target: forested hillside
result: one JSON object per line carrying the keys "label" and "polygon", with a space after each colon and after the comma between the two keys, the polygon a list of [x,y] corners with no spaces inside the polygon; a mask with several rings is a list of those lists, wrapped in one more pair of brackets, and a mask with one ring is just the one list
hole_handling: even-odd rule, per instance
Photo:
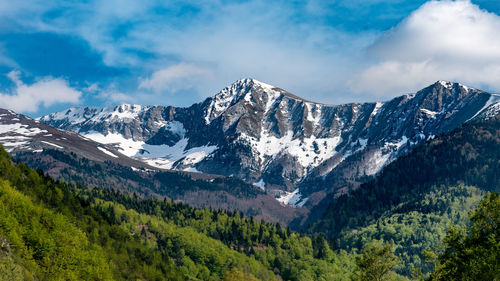
{"label": "forested hillside", "polygon": [[241,210],[245,216],[253,216],[268,221],[286,223],[297,214],[305,213],[303,210],[283,206],[271,196],[258,187],[233,177],[223,177],[205,174],[167,171],[153,171],[145,169],[139,170],[108,161],[104,162],[93,161],[74,153],[68,153],[55,149],[45,149],[41,152],[36,153],[28,152],[20,152],[15,154],[15,159],[23,162],[36,170],[40,169],[56,179],[63,178],[71,182],[75,182],[87,187],[103,187],[116,189],[128,193],[137,193],[139,197],[166,197],[176,200],[180,200],[196,207],[202,207],[217,206],[218,209]]}
{"label": "forested hillside", "polygon": [[[386,280],[404,280],[416,272],[437,280],[448,274],[469,274],[465,271],[455,272],[457,261],[449,250],[439,250],[441,246],[456,247],[459,242],[471,247],[477,244],[468,241],[477,237],[467,238],[467,232],[452,231],[447,234],[447,226],[469,225],[469,213],[489,191],[499,191],[499,179],[496,173],[500,150],[499,119],[485,122],[468,124],[452,133],[438,137],[387,167],[377,178],[331,204],[328,211],[322,219],[312,225],[309,236],[232,211],[196,208],[167,199],[143,198],[134,194],[108,188],[86,188],[66,180],[57,181],[46,175],[42,170],[36,171],[21,162],[15,163],[4,150],[0,151],[0,274],[3,280],[356,280],[372,280],[366,276],[376,275]],[[495,256],[487,256],[483,263],[488,268],[496,264]],[[491,222],[498,219],[498,210],[490,206]],[[434,255],[430,262],[425,261],[421,253],[425,250]],[[490,238],[492,247],[498,247],[498,239],[488,234]],[[498,224],[488,228],[494,232],[498,230]],[[497,271],[485,271],[494,277]],[[187,182],[189,178],[173,177]],[[171,183],[180,187],[183,181]],[[472,254],[481,255],[481,248]],[[167,177],[161,180],[167,182],[173,180]]]}
{"label": "forested hillside", "polygon": [[279,226],[244,218],[239,213],[198,209],[165,200],[142,200],[132,195],[124,195],[111,191],[79,188],[72,184],[56,181],[19,163],[14,164],[8,154],[2,150],[0,156],[0,174],[2,179],[0,186],[0,239],[2,243],[1,264],[2,276],[12,276],[8,280],[24,279],[41,280],[208,280],[330,280],[350,278],[355,267],[354,257],[343,252],[335,253],[323,239],[313,238],[291,232]]}
{"label": "forested hillside", "polygon": [[478,204],[482,197],[489,191],[500,191],[500,175],[498,171],[500,167],[500,121],[498,117],[487,121],[468,123],[453,132],[438,137],[417,148],[412,152],[390,164],[372,181],[362,185],[348,195],[342,196],[330,204],[322,219],[312,223],[309,229],[309,233],[322,233],[337,247],[344,249],[360,249],[365,242],[375,239],[386,241],[395,245],[397,254],[404,262],[397,271],[409,276],[412,268],[420,268],[427,273],[432,267],[423,262],[421,252],[425,249],[439,246],[441,240],[445,237],[447,226],[467,223],[469,211]]}

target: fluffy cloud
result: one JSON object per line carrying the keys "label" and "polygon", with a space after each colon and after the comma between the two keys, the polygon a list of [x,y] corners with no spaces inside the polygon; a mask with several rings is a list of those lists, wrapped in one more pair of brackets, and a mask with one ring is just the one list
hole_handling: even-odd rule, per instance
{"label": "fluffy cloud", "polygon": [[412,91],[418,89],[438,80],[448,80],[457,81],[474,86],[492,90],[500,90],[500,36],[498,36],[500,28],[500,16],[481,9],[469,1],[430,1],[419,8],[393,29],[383,36],[370,48],[368,53],[371,59],[376,59],[375,63],[365,69],[349,82],[352,89],[357,92],[369,92],[383,96],[388,96]]}
{"label": "fluffy cloud", "polygon": [[13,94],[0,93],[0,107],[14,110],[20,112],[36,112],[42,104],[45,108],[46,107],[59,103],[78,103],[82,93],[72,88],[68,84],[64,79],[45,77],[28,86],[21,81],[19,71],[11,71],[7,75],[16,86],[13,90]]}
{"label": "fluffy cloud", "polygon": [[211,70],[191,64],[183,63],[179,63],[154,72],[150,78],[142,79],[139,85],[139,88],[152,90],[156,92],[167,90],[173,92],[183,89],[188,89],[193,87],[195,82],[204,79],[211,75]]}
{"label": "fluffy cloud", "polygon": [[[26,30],[75,36],[88,42],[92,49],[98,52],[106,65],[131,70],[116,79],[105,81],[93,80],[89,82],[117,83],[121,92],[154,95],[157,102],[162,93],[169,104],[182,105],[198,101],[202,98],[214,94],[227,85],[240,78],[251,77],[273,84],[310,99],[328,103],[336,103],[353,99],[347,93],[345,82],[358,64],[357,58],[363,48],[371,44],[377,32],[364,29],[353,33],[344,29],[349,16],[339,18],[335,15],[335,22],[329,22],[340,4],[332,6],[322,1],[317,1],[312,9],[308,2],[272,1],[252,0],[227,3],[218,1],[143,1],[138,4],[133,0],[119,1],[119,10],[115,1],[89,1],[68,5],[62,11],[58,6],[59,1],[45,2],[41,5],[24,5],[35,1],[26,0],[22,3],[11,4],[9,12],[0,11],[0,17],[4,13],[17,22],[12,28],[20,26]],[[351,5],[356,8],[354,15],[360,10],[365,10],[366,6]],[[135,77],[141,77],[139,85],[129,82]],[[378,18],[380,13],[373,13],[370,18]],[[348,26],[359,26],[356,20]],[[55,9],[58,13],[48,13]],[[389,17],[385,13],[384,22]],[[178,95],[168,95],[175,91]],[[336,26],[341,21],[342,27]],[[342,0],[344,4],[350,0]]]}

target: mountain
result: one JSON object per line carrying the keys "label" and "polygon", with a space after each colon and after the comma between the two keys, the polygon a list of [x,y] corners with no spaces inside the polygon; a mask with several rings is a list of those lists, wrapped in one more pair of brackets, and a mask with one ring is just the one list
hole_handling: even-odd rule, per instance
{"label": "mountain", "polygon": [[364,241],[375,240],[390,241],[400,248],[395,252],[403,259],[405,266],[399,272],[409,276],[413,267],[419,267],[427,271],[433,270],[423,260],[421,253],[423,249],[438,248],[449,226],[467,223],[468,214],[487,192],[500,192],[500,122],[500,113],[485,120],[476,120],[469,122],[454,130],[430,140],[386,166],[376,178],[362,185],[357,189],[330,202],[320,219],[310,219],[309,232],[324,235],[338,247],[346,249],[356,249],[361,247]]}
{"label": "mountain", "polygon": [[286,225],[297,216],[304,216],[304,210],[294,209],[288,206],[283,206],[271,196],[258,187],[247,183],[237,178],[183,171],[175,171],[153,167],[141,161],[124,155],[113,146],[97,142],[76,133],[55,128],[9,110],[0,109],[0,144],[4,146],[16,161],[22,161],[34,169],[41,170],[53,177],[95,188],[110,188],[122,192],[135,193],[141,196],[167,198],[199,207],[211,207],[215,209],[234,210],[240,211],[245,215],[272,222],[277,222]]}
{"label": "mountain", "polygon": [[106,189],[92,189],[76,186],[67,182],[55,180],[39,171],[34,171],[21,162],[14,163],[9,155],[0,146],[0,280],[7,280],[231,280],[348,280],[352,274],[354,256],[345,253],[335,254],[323,240],[292,232],[275,224],[266,223],[243,217],[238,213],[207,209],[196,209],[184,204],[155,199],[141,200],[135,196],[125,195]]}
{"label": "mountain", "polygon": [[[378,115],[396,120],[389,127],[397,140],[399,134],[407,138],[406,142],[387,144],[387,139],[381,139],[381,144],[367,140],[356,152],[349,151],[340,139],[336,153],[347,153],[344,159],[330,172],[321,176],[313,174],[321,165],[314,168],[292,187],[264,185],[265,189],[237,178],[182,171],[199,169],[203,166],[182,166],[188,155],[193,159],[213,143],[189,147],[190,133],[179,120],[165,121],[165,107],[120,106],[115,108],[93,108],[94,126],[121,128],[124,133],[101,134],[91,129],[81,134],[114,138],[118,143],[102,144],[77,134],[60,130],[10,111],[2,111],[0,118],[1,140],[16,158],[39,170],[38,174],[19,163],[20,172],[6,164],[0,167],[0,175],[9,180],[28,196],[36,195],[31,202],[0,182],[0,200],[10,208],[17,198],[29,208],[42,197],[51,204],[62,204],[71,189],[75,190],[83,207],[90,207],[108,223],[125,231],[120,237],[130,237],[149,245],[145,255],[156,255],[156,251],[173,260],[187,279],[203,279],[206,265],[216,280],[227,273],[228,267],[222,270],[208,258],[221,251],[228,260],[237,257],[235,250],[259,261],[249,273],[256,275],[273,273],[286,280],[316,279],[327,275],[336,276],[348,274],[353,271],[354,255],[371,240],[387,241],[395,247],[395,253],[402,262],[395,272],[410,277],[413,268],[420,268],[424,274],[432,271],[433,267],[423,261],[422,250],[440,247],[449,225],[468,224],[467,213],[476,206],[486,193],[500,191],[498,173],[500,118],[498,96],[456,84],[439,82],[414,94],[403,96],[382,104],[361,131],[376,139],[377,135],[386,135],[387,125]],[[138,168],[121,161],[130,161],[144,165],[157,160],[143,156],[155,149],[171,149],[182,141],[187,145],[178,153],[187,154],[169,166],[181,171],[176,172],[145,166]],[[391,155],[376,174],[357,172],[350,176],[339,172],[349,170],[353,163],[372,165],[365,159],[377,148],[382,156]],[[312,238],[296,235],[273,224],[257,224],[253,217],[286,224],[292,228],[305,230]],[[62,183],[48,184],[48,192],[39,191],[39,183],[49,178],[41,173],[45,171],[66,179]],[[243,219],[240,213],[196,209],[168,201],[165,197],[184,202],[194,206],[241,211],[249,219]],[[245,144],[240,139],[244,134],[239,122],[248,116],[243,114],[233,125],[233,143]],[[418,112],[428,114],[432,104],[424,106],[427,99],[444,107],[425,122]],[[101,234],[87,232],[88,239],[98,246],[107,247],[105,253],[116,251],[95,238]],[[159,128],[155,134],[140,122],[141,117]],[[134,195],[124,195],[108,189],[162,199],[141,200]],[[314,104],[284,92],[282,96],[308,105]],[[307,194],[306,208],[293,208],[279,203],[287,202],[302,205]],[[195,165],[213,161],[217,148]],[[224,123],[228,118],[203,120],[207,128],[214,122]],[[8,261],[23,262],[15,266],[26,267],[18,252]],[[139,148],[132,158],[120,153],[127,151],[126,143],[130,149]],[[146,143],[132,138],[143,134],[153,135]],[[50,222],[50,211],[43,215],[35,214],[35,218]],[[164,143],[174,131],[178,133],[176,142]],[[336,249],[346,250],[333,255],[324,238]],[[86,145],[92,148],[93,161],[86,158]],[[15,177],[21,174],[33,180],[27,184]],[[419,143],[413,143],[411,133],[419,131]],[[346,136],[356,130],[354,125],[340,133]],[[237,270],[245,267],[245,259],[240,255]],[[54,212],[72,210],[64,204]],[[286,118],[276,123],[286,126],[290,120]],[[99,188],[87,190],[81,188],[81,184]],[[160,110],[162,118],[152,116],[155,110]],[[272,188],[276,188],[277,200],[271,196]],[[289,152],[287,145],[277,155]],[[12,216],[7,210],[4,214],[10,221]],[[185,109],[172,109],[174,115]],[[51,165],[62,167],[55,172]],[[78,139],[70,139],[64,134],[72,135]],[[42,271],[31,265],[33,272]],[[355,124],[363,124],[359,116]],[[168,165],[171,158],[161,160]],[[76,115],[66,120],[78,120]],[[17,239],[15,235],[3,241]],[[223,137],[229,138],[228,128]],[[250,156],[254,150],[246,149]],[[67,184],[66,180],[80,184]],[[263,126],[270,123],[264,119]]]}
{"label": "mountain", "polygon": [[135,168],[154,168],[141,161],[136,160],[126,156],[112,146],[93,141],[78,134],[68,131],[57,129],[25,116],[6,109],[0,109],[0,143],[4,146],[7,151],[13,155],[24,152],[40,153],[46,150],[57,149],[65,151],[66,153],[80,155],[92,161],[103,162],[107,161]]}
{"label": "mountain", "polygon": [[114,107],[76,107],[41,117],[39,121],[61,129],[73,131],[98,142],[111,145],[124,154],[143,161],[152,166],[237,177],[258,186],[277,197],[280,202],[297,206],[314,206],[330,192],[341,194],[379,172],[385,166],[418,145],[437,135],[451,131],[472,118],[483,118],[498,111],[499,96],[455,83],[439,81],[414,94],[403,95],[386,102],[328,105],[312,102],[296,96],[282,89],[251,79],[242,79],[227,87],[214,96],[188,107],[122,105]]}

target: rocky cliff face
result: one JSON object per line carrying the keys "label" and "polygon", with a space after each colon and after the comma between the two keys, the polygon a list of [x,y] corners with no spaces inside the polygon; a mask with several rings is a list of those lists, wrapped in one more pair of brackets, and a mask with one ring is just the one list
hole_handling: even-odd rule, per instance
{"label": "rocky cliff face", "polygon": [[498,96],[455,83],[440,81],[414,94],[401,96],[386,102],[327,105],[304,100],[281,89],[252,79],[244,79],[236,82],[212,97],[186,108],[155,106],[121,105],[111,108],[76,107],[40,118],[41,122],[63,129],[77,132],[98,142],[113,145],[123,154],[137,158],[153,166],[239,177],[273,193],[284,204],[304,205],[310,196],[324,190],[343,192],[350,183],[378,172],[381,168],[413,147],[441,133],[452,130],[472,118],[485,118],[489,111],[498,112]]}

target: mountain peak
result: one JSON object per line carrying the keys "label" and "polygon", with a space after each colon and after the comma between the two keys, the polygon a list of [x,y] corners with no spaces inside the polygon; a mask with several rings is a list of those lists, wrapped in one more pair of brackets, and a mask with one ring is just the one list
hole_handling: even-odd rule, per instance
{"label": "mountain peak", "polygon": [[443,80],[439,80],[432,85],[430,86],[434,87],[438,86],[439,87],[443,87],[449,90],[452,90],[457,87],[460,88],[465,89],[463,90],[468,91],[471,89],[475,89],[470,87],[469,87],[460,83]]}
{"label": "mountain peak", "polygon": [[208,99],[209,104],[206,110],[205,120],[207,124],[219,116],[230,107],[241,102],[252,104],[256,102],[266,109],[263,111],[267,112],[275,101],[280,100],[280,97],[286,97],[300,102],[315,103],[294,95],[280,88],[260,81],[252,78],[243,78],[222,89],[218,94]]}
{"label": "mountain peak", "polygon": [[452,88],[455,83],[454,83],[450,81],[442,80],[438,80],[435,84],[435,85],[439,85],[438,84],[446,88]]}
{"label": "mountain peak", "polygon": [[75,123],[82,123],[91,120],[98,122],[105,120],[117,119],[130,120],[134,119],[141,113],[149,109],[152,106],[145,106],[133,104],[122,104],[110,107],[96,107],[92,106],[78,107],[72,107],[60,112],[56,112],[36,119],[43,122],[50,120],[57,120],[61,122]]}
{"label": "mountain peak", "polygon": [[265,90],[272,90],[279,89],[279,88],[266,83],[265,83],[253,78],[243,78],[236,81],[230,85],[225,88],[225,89],[230,88],[237,88],[241,89],[254,88],[261,88]]}
{"label": "mountain peak", "polygon": [[272,98],[270,99],[275,99],[282,94],[283,90],[252,78],[245,78],[236,81],[223,89],[214,96],[208,99],[210,103],[206,111],[206,115],[205,120],[207,124],[216,118],[231,106],[243,100],[251,102],[253,94],[258,93]]}

